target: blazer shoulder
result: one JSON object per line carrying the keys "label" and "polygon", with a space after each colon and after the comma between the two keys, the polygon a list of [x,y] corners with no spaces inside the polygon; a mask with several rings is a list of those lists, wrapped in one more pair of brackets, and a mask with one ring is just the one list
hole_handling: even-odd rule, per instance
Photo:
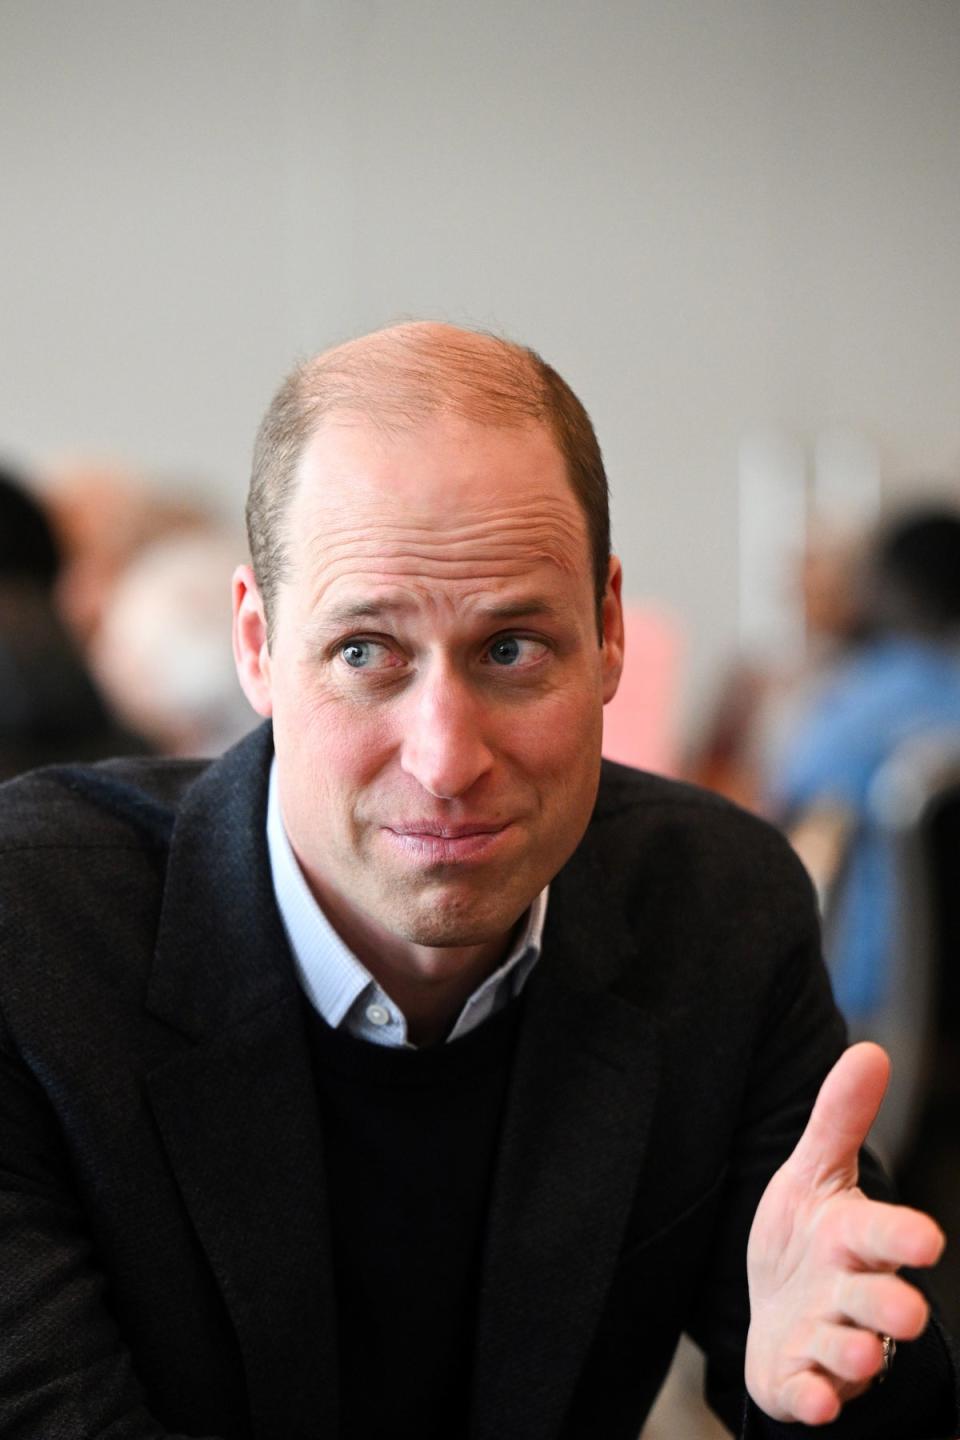
{"label": "blazer shoulder", "polygon": [[597,812],[601,813],[632,805],[689,805],[722,811],[739,810],[736,805],[716,793],[690,783],[604,759],[602,760]]}
{"label": "blazer shoulder", "polygon": [[209,762],[137,757],[103,761],[93,765],[61,764],[34,770],[0,785],[0,857],[41,850],[128,849],[166,847],[176,815],[185,792],[204,771]]}
{"label": "blazer shoulder", "polygon": [[618,855],[621,865],[635,854],[646,867],[669,868],[674,875],[683,875],[692,889],[701,884],[746,883],[755,897],[763,890],[786,890],[807,905],[812,891],[807,873],[782,832],[766,820],[719,795],[691,784],[642,771],[604,760],[596,805],[584,842],[587,847],[607,856]]}
{"label": "blazer shoulder", "polygon": [[752,833],[780,836],[780,832],[767,821],[718,794],[688,782],[633,768],[603,759],[601,777],[593,819],[600,822],[628,814],[637,818],[661,816],[670,811],[686,813],[690,822],[708,826],[741,827]]}

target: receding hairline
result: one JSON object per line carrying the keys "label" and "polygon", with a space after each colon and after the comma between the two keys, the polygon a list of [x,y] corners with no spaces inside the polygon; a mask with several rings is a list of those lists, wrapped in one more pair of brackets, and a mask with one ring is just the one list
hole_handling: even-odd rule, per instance
{"label": "receding hairline", "polygon": [[549,409],[539,357],[524,347],[494,335],[433,321],[410,321],[343,342],[301,362],[293,376],[302,401],[311,411],[310,435],[328,415],[338,412],[363,414],[385,428],[406,426],[439,411],[450,411],[489,425],[513,426],[546,421]]}
{"label": "receding hairline", "polygon": [[301,485],[311,446],[323,431],[340,425],[370,428],[387,438],[412,431],[436,418],[451,417],[494,429],[542,432],[566,464],[551,417],[540,357],[528,348],[488,332],[465,329],[440,321],[421,320],[398,323],[342,342],[303,360],[287,379],[295,384],[303,414],[298,453],[290,466],[282,527],[286,547],[293,499]]}

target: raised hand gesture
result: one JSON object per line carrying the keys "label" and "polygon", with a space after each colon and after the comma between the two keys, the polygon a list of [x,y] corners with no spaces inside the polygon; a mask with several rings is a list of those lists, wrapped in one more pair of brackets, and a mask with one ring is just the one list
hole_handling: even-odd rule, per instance
{"label": "raised hand gesture", "polygon": [[756,1405],[773,1420],[818,1425],[834,1421],[845,1403],[864,1391],[884,1367],[884,1335],[900,1341],[916,1338],[926,1326],[929,1308],[922,1294],[895,1273],[899,1267],[935,1265],[944,1247],[944,1234],[930,1217],[910,1208],[869,1200],[858,1187],[858,1152],[878,1111],[889,1076],[889,1059],[879,1046],[863,1042],[848,1049],[825,1079],[806,1128],[792,1155],[773,1176],[757,1208],[749,1241],[747,1259],[751,1312],[746,1354],[746,1384]]}

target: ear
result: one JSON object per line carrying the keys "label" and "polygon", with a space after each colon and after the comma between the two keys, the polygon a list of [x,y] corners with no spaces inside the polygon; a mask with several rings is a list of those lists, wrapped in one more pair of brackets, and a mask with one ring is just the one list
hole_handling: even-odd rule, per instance
{"label": "ear", "polygon": [[624,655],[624,627],[621,592],[622,586],[622,567],[616,556],[610,556],[607,583],[602,605],[602,640],[601,661],[603,685],[603,703],[607,704],[616,694],[622,672]]}
{"label": "ear", "polygon": [[251,567],[245,564],[237,567],[232,579],[232,598],[233,620],[232,633],[234,658],[241,687],[254,710],[264,718],[272,715],[272,698],[270,660],[266,619],[262,599]]}

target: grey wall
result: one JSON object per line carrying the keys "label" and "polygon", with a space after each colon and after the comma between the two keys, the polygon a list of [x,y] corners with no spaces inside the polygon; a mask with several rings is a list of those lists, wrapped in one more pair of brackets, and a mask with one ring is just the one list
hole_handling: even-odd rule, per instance
{"label": "grey wall", "polygon": [[736,637],[737,444],[750,426],[777,422],[809,442],[829,422],[853,424],[877,445],[888,491],[911,489],[916,477],[960,475],[960,6],[953,0],[484,0],[163,0],[4,0],[0,5],[0,321],[0,447],[33,462],[65,450],[120,456],[159,474],[191,474],[227,507],[240,507],[252,430],[273,386],[295,355],[404,315],[431,315],[492,327],[534,344],[569,377],[593,413],[608,460],[615,500],[615,534],[634,596],[658,595],[691,629],[686,715],[690,721]]}

